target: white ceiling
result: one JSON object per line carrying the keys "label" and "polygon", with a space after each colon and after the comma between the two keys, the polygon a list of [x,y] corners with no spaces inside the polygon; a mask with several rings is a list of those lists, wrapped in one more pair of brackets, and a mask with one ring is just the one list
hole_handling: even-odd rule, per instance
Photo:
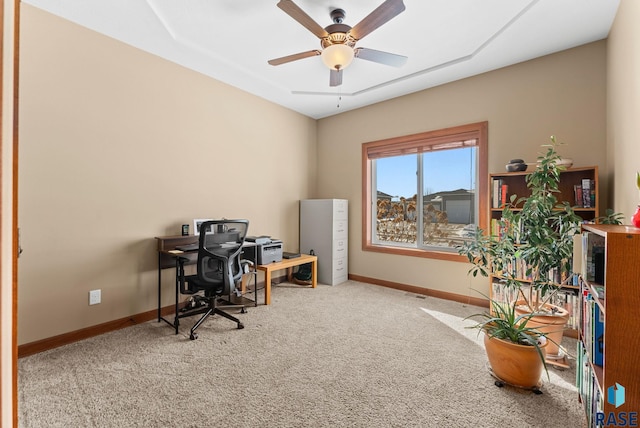
{"label": "white ceiling", "polygon": [[[148,52],[179,64],[316,119],[332,115],[537,57],[606,38],[618,7],[618,0],[404,0],[406,10],[358,42],[357,46],[403,55],[409,58],[404,67],[396,68],[356,58],[343,72],[343,85],[329,88],[329,71],[317,56],[277,66],[267,65],[269,59],[320,48],[319,39],[276,6],[276,0],[22,0],[27,3]],[[322,27],[331,24],[330,11],[340,7],[346,11],[345,24],[353,26],[381,4],[383,0],[293,0]]]}

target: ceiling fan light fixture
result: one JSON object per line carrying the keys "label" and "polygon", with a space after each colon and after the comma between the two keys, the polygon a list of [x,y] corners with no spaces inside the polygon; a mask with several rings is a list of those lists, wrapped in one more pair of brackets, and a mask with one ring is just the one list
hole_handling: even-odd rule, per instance
{"label": "ceiling fan light fixture", "polygon": [[343,44],[334,44],[322,49],[321,58],[323,62],[329,69],[336,70],[342,70],[350,65],[354,57],[354,50],[350,46]]}

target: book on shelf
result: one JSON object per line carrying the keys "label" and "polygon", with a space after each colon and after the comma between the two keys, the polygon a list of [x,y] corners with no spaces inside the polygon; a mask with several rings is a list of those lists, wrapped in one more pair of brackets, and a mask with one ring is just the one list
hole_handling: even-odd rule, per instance
{"label": "book on shelf", "polygon": [[512,288],[505,287],[505,285],[497,280],[492,283],[492,300],[499,304],[511,304],[517,300],[519,296],[518,291]]}
{"label": "book on shelf", "polygon": [[[593,403],[594,409],[593,414],[597,415],[598,413],[602,413],[604,408],[604,395],[596,385],[595,399],[594,405]],[[596,419],[597,421],[597,416]]]}
{"label": "book on shelf", "polygon": [[[579,329],[579,320],[581,299],[578,290],[562,288],[550,299],[549,303],[565,309],[569,314],[569,318],[566,327],[570,329]],[[506,287],[498,278],[495,278],[491,285],[491,299],[500,304],[512,304],[521,297],[518,290]],[[527,295],[529,287],[526,283],[521,286],[521,291]]]}
{"label": "book on shelf", "polygon": [[[582,207],[588,208],[592,207],[591,199],[592,199],[591,195],[592,191],[592,182],[594,181],[588,178],[584,178],[581,180],[582,196]],[[595,197],[595,189],[593,189],[594,193],[594,199]]]}
{"label": "book on shelf", "polygon": [[563,266],[559,266],[550,270],[548,273],[548,280],[557,284],[566,284],[573,285],[574,279],[569,277],[571,277],[572,268],[570,266],[569,270]]}
{"label": "book on shelf", "polygon": [[502,239],[506,234],[506,229],[508,225],[500,219],[492,218],[490,222],[490,229],[491,235],[497,238],[498,239]]}
{"label": "book on shelf", "polygon": [[596,427],[596,416],[598,412],[602,412],[604,405],[603,396],[598,385],[595,375],[586,357],[586,351],[579,341],[577,347],[576,372],[576,383],[587,418],[587,426],[592,427]]}
{"label": "book on shelf", "polygon": [[504,207],[507,204],[508,200],[508,185],[503,183],[501,186],[501,194],[500,207]]}
{"label": "book on shelf", "polygon": [[566,327],[570,329],[579,329],[580,297],[577,289],[559,289],[553,299],[549,302],[566,310],[569,314],[569,318],[567,322]]}
{"label": "book on shelf", "polygon": [[578,233],[573,236],[573,255],[571,261],[571,271],[574,272],[574,277],[571,285],[579,286],[580,285],[579,281],[580,273],[582,273],[583,260],[582,259],[583,252],[582,251],[582,240],[583,242],[582,234]]}
{"label": "book on shelf", "polygon": [[605,289],[604,285],[593,285],[592,288],[597,298],[602,300],[603,299],[605,298]]}
{"label": "book on shelf", "polygon": [[522,237],[525,236],[524,226],[521,220],[520,220],[516,228],[515,229],[515,233],[514,237],[517,244],[526,244],[526,239]]}
{"label": "book on shelf", "polygon": [[504,228],[504,224],[500,222],[501,221],[495,218],[491,218],[491,235],[497,238],[497,239],[501,239],[504,235],[505,231]]}
{"label": "book on shelf", "polygon": [[604,316],[598,303],[594,304],[593,325],[594,334],[592,346],[593,346],[593,363],[602,367],[603,363],[604,334]]}
{"label": "book on shelf", "polygon": [[504,206],[508,201],[508,184],[504,183],[502,179],[496,178],[492,178],[492,200],[491,202],[492,208],[500,208]]}
{"label": "book on shelf", "polygon": [[583,259],[581,269],[582,275],[590,284],[596,283],[602,285],[604,284],[604,255],[605,251],[604,246],[604,239],[603,237],[587,233],[583,233],[582,236]]}
{"label": "book on shelf", "polygon": [[583,207],[583,199],[582,186],[577,184],[575,185],[574,186],[574,203],[576,207]]}
{"label": "book on shelf", "polygon": [[579,395],[582,399],[581,401],[585,404],[586,392],[586,383],[587,377],[585,376],[587,368],[587,364],[585,360],[584,349],[582,342],[578,341],[576,347],[576,385]]}
{"label": "book on shelf", "polygon": [[580,304],[581,318],[580,331],[583,337],[583,341],[585,350],[589,349],[592,335],[590,333],[590,324],[592,311],[591,303],[592,305],[592,297],[589,293],[587,289],[583,288],[581,290],[581,300]]}
{"label": "book on shelf", "polygon": [[604,338],[604,315],[600,306],[597,301],[587,288],[583,288],[582,292],[581,313],[582,317],[580,326],[582,339],[584,346],[585,352],[590,362],[599,366],[603,366]]}

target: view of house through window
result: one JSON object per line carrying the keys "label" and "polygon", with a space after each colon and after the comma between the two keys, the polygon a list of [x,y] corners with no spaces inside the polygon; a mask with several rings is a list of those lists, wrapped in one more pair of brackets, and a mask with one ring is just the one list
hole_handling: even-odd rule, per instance
{"label": "view of house through window", "polygon": [[376,246],[419,249],[426,251],[457,252],[457,247],[472,233],[476,226],[483,227],[480,223],[479,202],[485,193],[482,187],[487,182],[478,171],[486,171],[486,143],[483,139],[487,132],[471,131],[459,127],[448,133],[428,133],[392,140],[364,144],[363,153],[369,183],[365,186],[370,193],[367,203],[371,212],[365,213],[369,218],[369,236],[365,246]]}

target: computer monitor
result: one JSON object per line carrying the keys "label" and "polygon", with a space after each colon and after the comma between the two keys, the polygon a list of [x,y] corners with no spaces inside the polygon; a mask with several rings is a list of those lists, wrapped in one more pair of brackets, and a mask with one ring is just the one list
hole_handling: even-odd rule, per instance
{"label": "computer monitor", "polygon": [[[213,219],[194,219],[193,221],[194,225],[193,229],[194,233],[194,235],[199,236],[200,232],[200,227],[202,223],[212,220]],[[211,226],[207,232],[208,233],[212,233],[213,231],[213,226]]]}

